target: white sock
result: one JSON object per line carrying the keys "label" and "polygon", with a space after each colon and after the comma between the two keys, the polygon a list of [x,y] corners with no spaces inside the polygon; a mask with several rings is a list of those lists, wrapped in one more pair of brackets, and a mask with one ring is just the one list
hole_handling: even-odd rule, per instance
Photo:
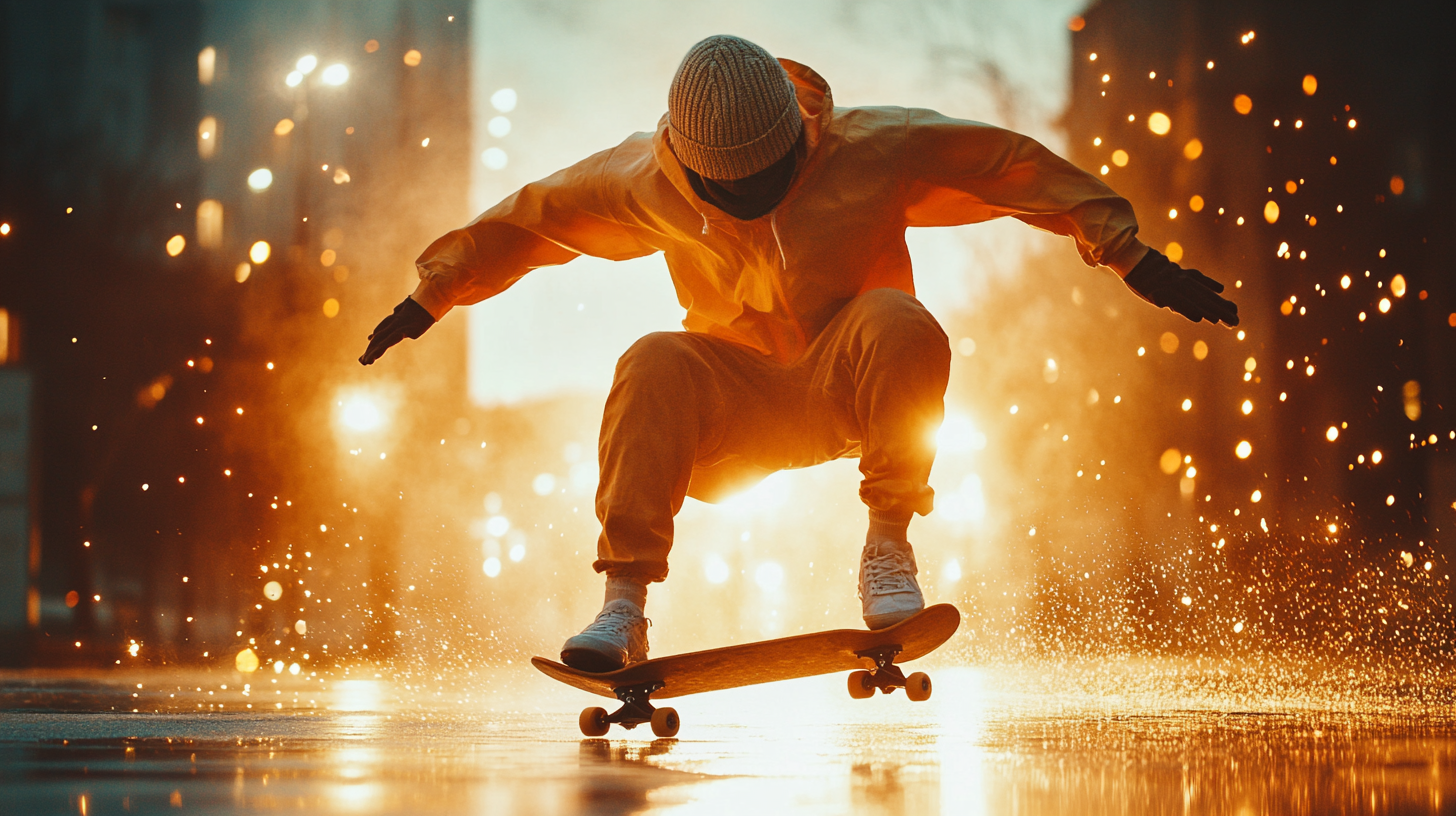
{"label": "white sock", "polygon": [[647,587],[646,583],[628,577],[607,577],[604,604],[620,599],[631,601],[641,610],[645,611],[645,604],[647,592]]}
{"label": "white sock", "polygon": [[874,544],[885,541],[904,543],[908,541],[907,533],[909,524],[913,514],[905,511],[883,511],[870,508],[869,513],[869,528],[867,538],[867,543]]}

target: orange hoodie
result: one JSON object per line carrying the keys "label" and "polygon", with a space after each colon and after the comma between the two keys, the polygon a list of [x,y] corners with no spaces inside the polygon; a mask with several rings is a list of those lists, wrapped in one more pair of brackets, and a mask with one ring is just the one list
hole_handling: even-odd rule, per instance
{"label": "orange hoodie", "polygon": [[1098,179],[1067,162],[1028,137],[988,125],[950,118],[930,110],[881,107],[834,109],[829,85],[811,68],[780,59],[794,82],[804,124],[797,175],[774,211],[750,222],[736,219],[696,196],[670,147],[665,114],[655,134],[639,133],[543,180],[530,183],[470,223],[435,240],[416,261],[421,281],[412,297],[438,319],[455,305],[476,303],[504,291],[533,268],[564,263],[582,254],[620,261],[663,251],[681,305],[688,311],[683,327],[756,349],[784,363],[795,361],[847,300],[876,287],[915,292],[906,227],[952,226],[1011,216],[1041,229],[1072,237],[1087,265],[1108,265],[1124,276],[1146,254],[1131,205]]}

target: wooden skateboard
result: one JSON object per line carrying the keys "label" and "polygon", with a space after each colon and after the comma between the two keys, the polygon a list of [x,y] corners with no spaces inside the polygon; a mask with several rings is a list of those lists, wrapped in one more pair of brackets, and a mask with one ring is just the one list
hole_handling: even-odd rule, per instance
{"label": "wooden skateboard", "polygon": [[919,671],[906,676],[897,664],[920,658],[944,644],[958,628],[961,614],[950,604],[937,604],[891,627],[879,630],[834,630],[650,659],[611,672],[595,673],[580,671],[543,657],[532,657],[532,665],[553,679],[600,696],[617,698],[623,705],[611,715],[601,707],[589,707],[580,714],[579,725],[584,736],[604,736],[613,722],[629,729],[647,722],[657,737],[675,736],[681,723],[674,708],[654,708],[649,697],[667,698],[850,670],[848,688],[851,698],[862,699],[903,687],[911,700],[922,701],[931,697],[931,678]]}

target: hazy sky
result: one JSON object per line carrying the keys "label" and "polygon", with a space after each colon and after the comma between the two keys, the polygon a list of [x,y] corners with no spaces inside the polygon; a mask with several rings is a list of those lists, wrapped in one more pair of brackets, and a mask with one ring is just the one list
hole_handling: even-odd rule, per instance
{"label": "hazy sky", "polygon": [[[749,0],[729,4],[676,0],[604,0],[587,4],[558,0],[477,0],[474,13],[472,94],[476,145],[472,165],[474,206],[482,211],[518,187],[619,142],[634,131],[652,131],[666,107],[667,88],[680,57],[695,41],[719,32],[753,39],[773,53],[810,65],[830,82],[837,106],[880,104],[930,107],[954,116],[1006,126],[1033,136],[1060,152],[1065,140],[1052,124],[1065,104],[1069,79],[1070,36],[1066,24],[1084,0],[922,2],[805,0],[793,3]],[[502,295],[470,309],[471,395],[480,403],[514,402],[569,391],[605,394],[616,359],[636,338],[650,331],[679,329],[682,316],[661,255],[623,264],[583,258],[559,268],[539,270]],[[983,276],[1010,273],[1043,236],[1014,220],[948,230],[912,230],[910,240],[920,298],[941,316],[971,301]],[[502,87],[516,90],[517,106],[503,115],[490,100]],[[505,152],[505,167],[492,170],[481,157],[490,148]],[[510,120],[509,134],[492,136],[489,122],[500,115]]]}

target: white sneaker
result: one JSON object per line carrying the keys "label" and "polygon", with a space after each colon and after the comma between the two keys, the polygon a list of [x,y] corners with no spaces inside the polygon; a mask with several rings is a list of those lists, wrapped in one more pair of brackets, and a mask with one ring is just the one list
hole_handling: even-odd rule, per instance
{"label": "white sneaker", "polygon": [[580,633],[568,639],[563,646],[561,657],[563,663],[578,670],[597,673],[613,671],[631,663],[639,662],[646,659],[648,649],[647,630],[650,623],[638,606],[624,598],[608,602],[593,622]]}
{"label": "white sneaker", "polygon": [[866,545],[862,554],[859,582],[859,594],[862,601],[862,612],[865,623],[872,630],[883,629],[900,622],[924,609],[923,595],[915,576],[918,571],[910,544],[902,542],[883,541]]}

